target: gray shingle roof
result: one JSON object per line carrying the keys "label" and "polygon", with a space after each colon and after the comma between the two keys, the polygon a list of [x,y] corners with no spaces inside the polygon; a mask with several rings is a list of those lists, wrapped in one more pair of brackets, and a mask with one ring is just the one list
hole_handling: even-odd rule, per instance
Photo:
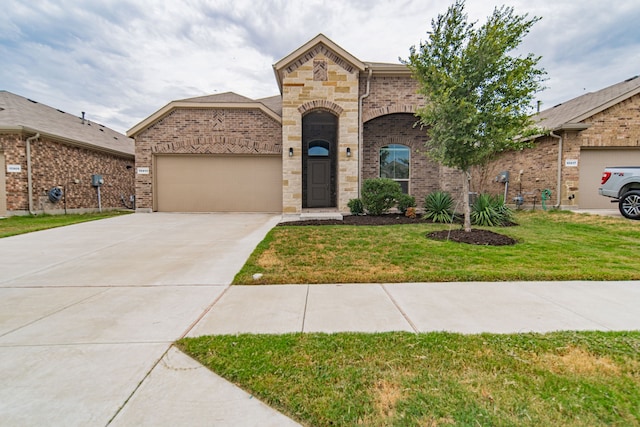
{"label": "gray shingle roof", "polygon": [[621,82],[595,92],[585,94],[553,107],[542,111],[534,117],[539,126],[552,130],[561,128],[573,124],[577,124],[602,111],[640,92],[640,78],[636,76]]}
{"label": "gray shingle roof", "polygon": [[38,132],[45,136],[68,143],[129,156],[133,156],[135,152],[134,140],[114,130],[100,124],[87,120],[83,124],[81,118],[4,90],[0,90],[0,131],[17,131]]}
{"label": "gray shingle roof", "polygon": [[237,94],[233,92],[224,92],[224,93],[201,96],[197,97],[178,100],[178,102],[184,102],[207,103],[251,103],[256,102],[249,98]]}

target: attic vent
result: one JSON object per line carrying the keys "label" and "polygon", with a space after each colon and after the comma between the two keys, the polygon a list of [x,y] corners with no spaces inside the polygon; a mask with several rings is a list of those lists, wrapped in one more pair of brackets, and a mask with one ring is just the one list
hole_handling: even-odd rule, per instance
{"label": "attic vent", "polygon": [[552,108],[554,108],[558,107],[562,105],[562,103],[560,103],[556,105]]}
{"label": "attic vent", "polygon": [[117,140],[119,139],[115,136],[114,135],[113,139]]}
{"label": "attic vent", "polygon": [[627,82],[637,79],[639,76],[637,75],[635,76],[634,76],[624,81]]}
{"label": "attic vent", "polygon": [[59,111],[61,113],[65,113],[65,112],[59,109],[56,110]]}
{"label": "attic vent", "polygon": [[104,132],[104,130],[102,128],[98,129],[102,132]]}
{"label": "attic vent", "polygon": [[27,100],[33,103],[37,104],[37,101],[35,101],[31,99],[26,98],[28,99]]}

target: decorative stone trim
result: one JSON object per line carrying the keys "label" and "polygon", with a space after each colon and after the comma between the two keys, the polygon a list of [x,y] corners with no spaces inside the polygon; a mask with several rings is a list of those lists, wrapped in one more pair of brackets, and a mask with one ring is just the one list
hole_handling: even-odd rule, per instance
{"label": "decorative stone trim", "polygon": [[281,154],[281,144],[277,143],[262,142],[249,139],[235,138],[231,138],[222,136],[207,136],[203,137],[186,137],[180,140],[156,145],[152,149],[153,154]]}
{"label": "decorative stone trim", "polygon": [[339,116],[341,115],[344,110],[341,106],[331,101],[327,100],[313,100],[305,103],[298,107],[298,111],[303,115],[312,110],[319,109],[329,111]]}
{"label": "decorative stone trim", "polygon": [[296,70],[301,66],[307,63],[320,54],[322,54],[330,60],[352,74],[356,69],[351,64],[342,58],[342,57],[331,50],[323,44],[318,44],[318,45],[306,53],[288,66],[284,71],[288,74]]}
{"label": "decorative stone trim", "polygon": [[417,106],[413,104],[406,104],[400,105],[396,104],[392,104],[387,106],[379,108],[367,110],[363,115],[363,123],[381,116],[397,113],[408,113],[415,114],[417,110]]}

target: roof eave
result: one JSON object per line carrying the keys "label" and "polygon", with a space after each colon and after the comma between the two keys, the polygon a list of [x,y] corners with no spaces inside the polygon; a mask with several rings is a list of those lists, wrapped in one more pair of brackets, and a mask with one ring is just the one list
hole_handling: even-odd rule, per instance
{"label": "roof eave", "polygon": [[553,129],[553,131],[582,131],[587,129],[591,126],[590,125],[585,123],[575,123],[571,122],[573,123],[565,123]]}
{"label": "roof eave", "polygon": [[75,139],[65,137],[45,131],[40,130],[33,128],[21,126],[17,126],[15,127],[0,127],[0,132],[4,133],[15,132],[26,133],[34,135],[39,133],[41,137],[46,137],[52,140],[92,150],[120,156],[134,158],[135,156],[134,150],[131,152],[108,148],[99,146]]}
{"label": "roof eave", "polygon": [[409,67],[403,64],[378,64],[366,63],[367,67],[371,69],[373,75],[390,75],[407,76],[411,76],[412,72]]}
{"label": "roof eave", "polygon": [[131,138],[135,138],[135,136],[155,123],[160,120],[172,111],[179,108],[212,109],[258,109],[279,123],[283,120],[279,115],[260,102],[236,103],[231,102],[225,103],[221,102],[215,103],[186,102],[184,101],[173,101],[151,115],[127,131],[126,135]]}

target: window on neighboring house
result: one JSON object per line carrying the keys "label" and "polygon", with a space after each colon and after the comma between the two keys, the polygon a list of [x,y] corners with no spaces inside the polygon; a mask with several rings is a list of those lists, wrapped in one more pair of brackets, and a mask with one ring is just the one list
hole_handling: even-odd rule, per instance
{"label": "window on neighboring house", "polygon": [[389,178],[399,183],[404,193],[408,193],[410,172],[410,150],[408,146],[397,144],[393,144],[382,147],[380,150],[380,178]]}

